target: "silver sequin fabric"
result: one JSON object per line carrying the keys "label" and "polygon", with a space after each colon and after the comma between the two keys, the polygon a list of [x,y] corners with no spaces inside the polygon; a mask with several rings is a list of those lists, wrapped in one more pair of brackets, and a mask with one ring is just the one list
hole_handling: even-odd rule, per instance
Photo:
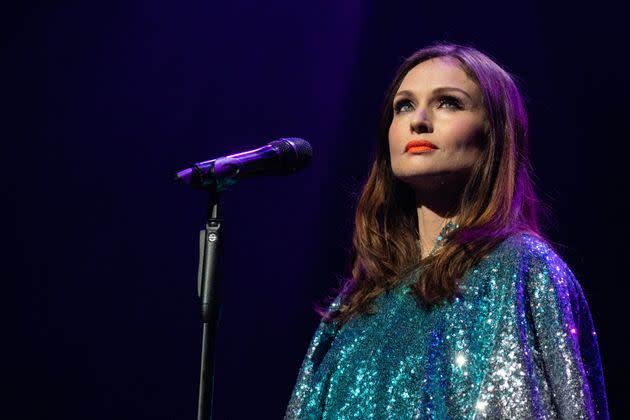
{"label": "silver sequin fabric", "polygon": [[[460,292],[451,303],[446,301],[428,310],[421,308],[410,293],[409,286],[418,276],[417,270],[392,289],[379,296],[375,302],[376,314],[355,316],[340,328],[335,322],[320,323],[310,343],[286,411],[286,419],[608,419],[608,412],[604,381],[596,335],[588,305],[577,280],[567,265],[546,242],[531,234],[519,233],[507,238],[465,276],[460,286]],[[446,225],[437,240],[435,251],[443,237],[454,225]],[[340,303],[340,295],[328,309],[333,311]]]}

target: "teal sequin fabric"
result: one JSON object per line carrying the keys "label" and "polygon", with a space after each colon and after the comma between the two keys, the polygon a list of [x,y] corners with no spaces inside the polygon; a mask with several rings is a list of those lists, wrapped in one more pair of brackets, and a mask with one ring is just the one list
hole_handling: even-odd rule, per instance
{"label": "teal sequin fabric", "polygon": [[[587,303],[577,280],[566,264],[546,242],[531,234],[519,233],[506,239],[466,275],[453,302],[444,302],[429,310],[422,309],[410,293],[409,286],[418,276],[417,269],[392,289],[379,296],[375,302],[376,314],[355,316],[340,328],[335,322],[320,323],[309,346],[286,412],[286,419],[607,419],[608,414],[604,381],[596,335]],[[441,232],[433,251],[438,250],[443,237],[458,225],[449,222]],[[339,296],[328,310],[334,310],[340,303]]]}

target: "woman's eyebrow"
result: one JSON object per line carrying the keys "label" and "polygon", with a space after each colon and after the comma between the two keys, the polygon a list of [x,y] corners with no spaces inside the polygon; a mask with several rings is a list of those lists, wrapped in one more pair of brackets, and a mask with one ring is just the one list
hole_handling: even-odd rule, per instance
{"label": "woman's eyebrow", "polygon": [[[460,88],[455,87],[443,86],[445,87],[440,87],[433,89],[432,93],[437,94],[448,91],[454,91],[452,90],[458,91],[464,94],[469,98],[472,100],[473,99],[469,93],[464,90]],[[413,92],[409,90],[403,90],[398,92],[394,97],[403,96],[411,97],[415,96]]]}

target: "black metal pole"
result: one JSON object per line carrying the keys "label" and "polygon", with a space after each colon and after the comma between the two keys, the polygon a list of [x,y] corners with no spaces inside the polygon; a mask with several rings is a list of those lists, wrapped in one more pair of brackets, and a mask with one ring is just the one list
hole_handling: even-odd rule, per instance
{"label": "black metal pole", "polygon": [[220,312],[220,268],[219,263],[221,251],[222,237],[221,220],[218,216],[218,210],[220,194],[215,190],[210,192],[205,230],[200,233],[200,263],[198,277],[198,292],[201,302],[202,327],[203,325],[198,410],[197,420],[210,420],[212,416],[216,338]]}

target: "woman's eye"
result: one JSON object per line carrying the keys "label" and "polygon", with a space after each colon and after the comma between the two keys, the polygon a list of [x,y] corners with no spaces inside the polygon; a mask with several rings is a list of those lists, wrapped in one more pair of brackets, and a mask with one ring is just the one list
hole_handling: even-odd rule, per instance
{"label": "woman's eye", "polygon": [[406,99],[404,99],[399,101],[394,104],[394,108],[395,114],[397,114],[401,112],[408,112],[414,110],[410,101]]}
{"label": "woman's eye", "polygon": [[456,98],[452,96],[444,96],[439,98],[439,108],[444,108],[461,109],[463,108],[461,102]]}

